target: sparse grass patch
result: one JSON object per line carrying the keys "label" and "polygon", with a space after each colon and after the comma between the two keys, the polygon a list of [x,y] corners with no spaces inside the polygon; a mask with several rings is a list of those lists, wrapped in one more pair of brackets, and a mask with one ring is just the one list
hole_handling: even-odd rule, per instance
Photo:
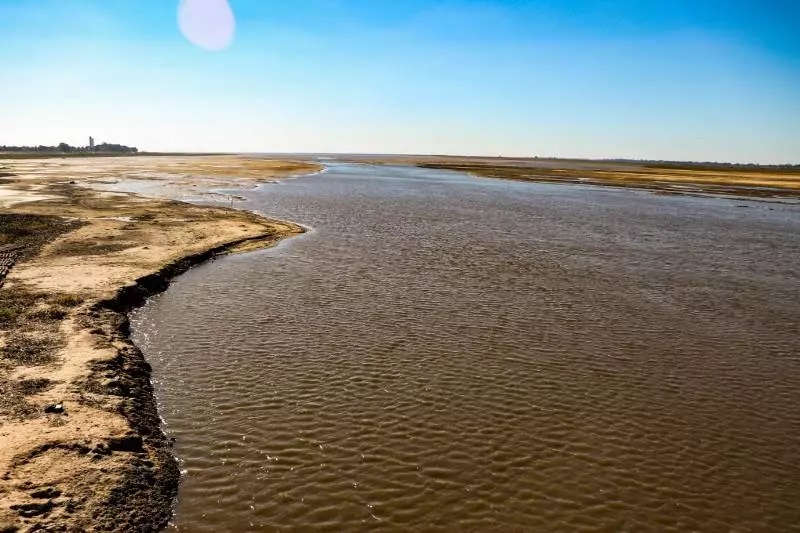
{"label": "sparse grass patch", "polygon": [[9,240],[19,240],[35,236],[43,231],[49,229],[52,224],[50,217],[44,217],[33,215],[5,215],[0,218],[0,233]]}
{"label": "sparse grass patch", "polygon": [[7,417],[14,419],[24,419],[33,418],[40,415],[40,411],[37,407],[26,400],[17,383],[0,377],[0,416]]}
{"label": "sparse grass patch", "polygon": [[0,215],[0,245],[11,244],[19,244],[25,246],[17,260],[22,260],[35,254],[43,245],[60,235],[78,228],[82,225],[79,221],[66,222],[61,217],[38,215],[5,213]]}
{"label": "sparse grass patch", "polygon": [[56,294],[50,298],[50,302],[54,304],[66,307],[74,307],[78,306],[83,303],[84,299],[78,295],[63,293],[61,294]]}
{"label": "sparse grass patch", "polygon": [[28,290],[22,287],[15,287],[0,289],[0,329],[8,329],[20,323],[31,309],[35,309],[46,297],[45,295]]}
{"label": "sparse grass patch", "polygon": [[[47,336],[59,337],[58,323],[69,315],[69,306],[49,304],[49,300],[54,300],[67,305],[74,304],[78,301],[83,301],[79,297],[65,294],[49,299],[47,294],[31,291],[22,286],[15,287],[0,290],[0,331],[7,333],[6,339],[19,339],[20,332],[36,330],[45,332]],[[14,354],[18,354],[24,359],[28,358],[26,348],[11,346],[10,348]],[[6,349],[0,349],[0,357],[18,365],[16,356],[7,357],[4,353]],[[30,349],[35,350],[40,343],[33,342]]]}
{"label": "sparse grass patch", "polygon": [[12,323],[16,320],[19,315],[19,311],[15,309],[7,307],[0,307],[0,323]]}
{"label": "sparse grass patch", "polygon": [[55,360],[55,356],[61,344],[57,336],[52,334],[35,335],[15,332],[8,335],[5,340],[5,344],[0,350],[0,357],[14,364],[37,365],[41,365],[51,363]]}
{"label": "sparse grass patch", "polygon": [[47,391],[55,385],[55,382],[46,378],[32,378],[18,381],[16,385],[17,390],[22,394],[26,396],[36,394]]}
{"label": "sparse grass patch", "polygon": [[26,314],[26,318],[37,321],[57,321],[62,320],[66,317],[68,313],[65,309],[58,307],[41,307],[33,310]]}

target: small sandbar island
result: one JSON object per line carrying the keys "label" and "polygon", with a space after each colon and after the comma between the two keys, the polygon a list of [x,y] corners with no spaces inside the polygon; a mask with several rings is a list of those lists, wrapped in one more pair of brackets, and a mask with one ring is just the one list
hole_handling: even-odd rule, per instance
{"label": "small sandbar island", "polygon": [[[208,191],[215,189],[252,188],[265,181],[318,171],[321,167],[314,163],[235,156],[26,157],[23,153],[0,159],[0,412],[0,531],[33,530],[81,531],[86,530],[151,531],[164,527],[170,518],[179,480],[178,467],[161,428],[150,378],[150,367],[128,337],[127,312],[152,294],[164,290],[170,279],[196,264],[221,253],[270,246],[281,238],[303,232],[301,227],[227,207],[203,206],[168,199],[224,199],[232,205],[236,197]],[[141,194],[112,190],[130,180]]]}

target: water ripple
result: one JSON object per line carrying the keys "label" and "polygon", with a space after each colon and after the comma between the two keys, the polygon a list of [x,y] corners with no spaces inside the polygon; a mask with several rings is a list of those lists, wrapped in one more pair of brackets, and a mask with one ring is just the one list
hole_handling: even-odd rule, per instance
{"label": "water ripple", "polygon": [[162,412],[187,471],[175,527],[188,531],[309,530],[456,531],[788,531],[800,525],[800,386],[798,268],[800,261],[800,217],[796,208],[755,203],[731,216],[731,201],[656,196],[637,192],[475,180],[432,171],[342,166],[322,176],[296,180],[252,193],[249,207],[314,226],[316,231],[269,251],[233,257],[194,269],[133,317],[136,339],[153,365]]}

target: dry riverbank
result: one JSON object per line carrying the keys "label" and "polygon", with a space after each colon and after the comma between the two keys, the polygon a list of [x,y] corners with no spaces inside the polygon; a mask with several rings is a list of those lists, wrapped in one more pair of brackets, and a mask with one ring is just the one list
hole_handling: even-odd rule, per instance
{"label": "dry riverbank", "polygon": [[0,274],[6,273],[0,299],[0,530],[82,530],[149,531],[163,526],[169,518],[179,475],[167,441],[161,431],[147,365],[137,348],[127,339],[127,312],[151,294],[165,289],[169,280],[199,262],[234,249],[269,246],[281,238],[303,231],[294,225],[227,208],[205,207],[168,200],[92,190],[114,181],[130,179],[147,180],[195,195],[215,187],[247,187],[266,179],[311,172],[320,168],[312,164],[226,156],[197,158],[187,157],[17,160],[1,162],[0,207]]}

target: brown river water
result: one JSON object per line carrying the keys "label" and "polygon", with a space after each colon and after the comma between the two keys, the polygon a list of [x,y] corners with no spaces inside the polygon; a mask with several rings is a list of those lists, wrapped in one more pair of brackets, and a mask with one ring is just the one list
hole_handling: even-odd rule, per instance
{"label": "brown river water", "polygon": [[269,184],[248,193],[244,207],[303,224],[311,231],[268,250],[228,257],[193,269],[132,316],[135,339],[152,365],[162,415],[185,473],[173,527],[183,531],[799,531],[800,525],[800,206],[744,200],[661,195],[635,190],[480,179],[457,173],[399,167],[332,164],[329,173]]}

